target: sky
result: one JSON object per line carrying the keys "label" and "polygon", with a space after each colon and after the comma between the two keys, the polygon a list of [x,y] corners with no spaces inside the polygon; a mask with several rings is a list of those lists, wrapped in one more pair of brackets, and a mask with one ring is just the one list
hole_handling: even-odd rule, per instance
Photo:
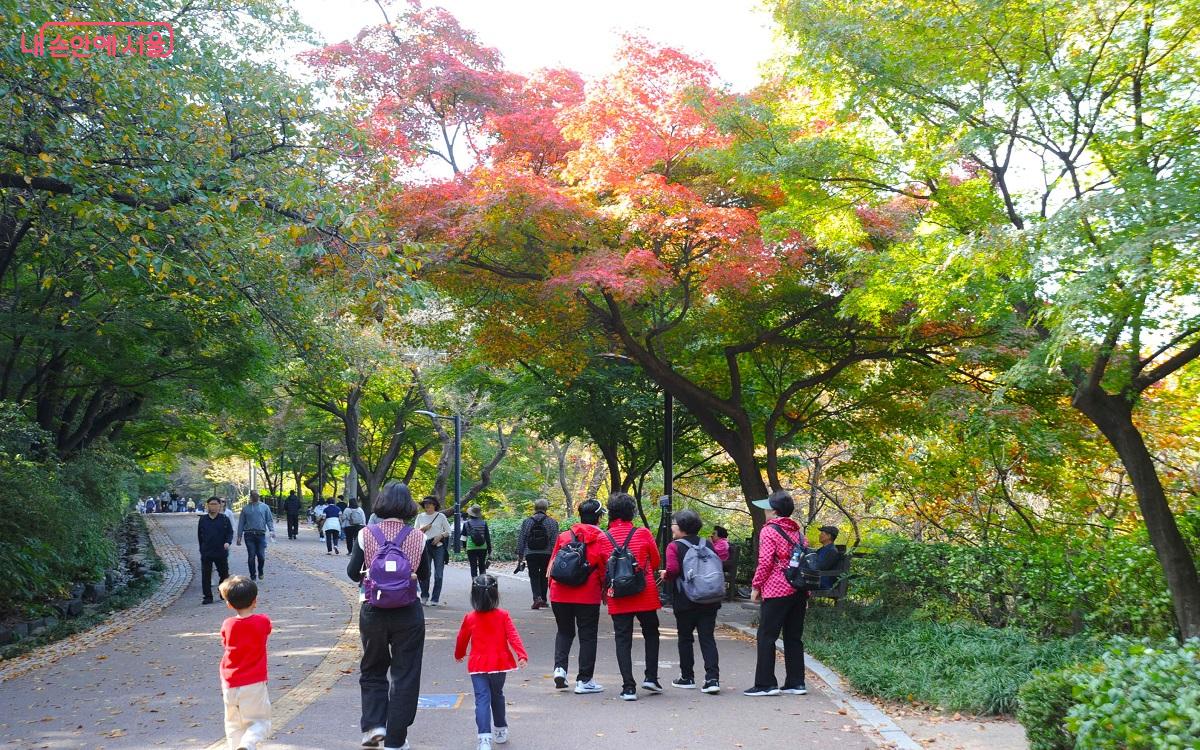
{"label": "sky", "polygon": [[[463,26],[476,32],[481,42],[500,49],[509,68],[525,75],[543,67],[568,67],[591,79],[610,71],[621,33],[636,32],[658,43],[677,48],[714,64],[723,81],[739,92],[749,90],[759,81],[759,65],[771,57],[774,47],[770,15],[760,7],[761,0],[445,0],[426,0],[426,6],[440,5],[455,15]],[[380,23],[382,18],[374,0],[292,0],[302,19],[328,43],[350,38],[364,26]]]}

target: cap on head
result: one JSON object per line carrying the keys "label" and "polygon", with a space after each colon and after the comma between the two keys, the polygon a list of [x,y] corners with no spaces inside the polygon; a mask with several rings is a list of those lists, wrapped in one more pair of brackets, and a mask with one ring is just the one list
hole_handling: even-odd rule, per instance
{"label": "cap on head", "polygon": [[754,501],[750,504],[765,510],[773,510],[778,514],[784,516],[791,516],[795,508],[794,500],[791,494],[784,490],[776,490],[766,499]]}
{"label": "cap on head", "polygon": [[482,514],[482,508],[478,505],[472,505],[468,511],[468,515],[474,518],[480,518]]}

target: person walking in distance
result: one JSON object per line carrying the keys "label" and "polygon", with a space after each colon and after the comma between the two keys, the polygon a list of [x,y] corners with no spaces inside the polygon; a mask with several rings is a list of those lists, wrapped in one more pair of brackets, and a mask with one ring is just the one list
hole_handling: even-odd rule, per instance
{"label": "person walking in distance", "polygon": [[264,577],[264,568],[268,533],[273,540],[275,537],[273,512],[261,499],[257,491],[250,491],[249,502],[241,511],[237,527],[237,545],[242,545],[244,539],[247,550],[250,579],[255,581]]}
{"label": "person walking in distance", "polygon": [[660,640],[658,610],[661,604],[655,579],[661,560],[653,534],[645,527],[634,527],[632,522],[636,512],[636,501],[627,493],[613,493],[608,504],[610,524],[606,535],[610,546],[604,584],[609,613],[613,622],[617,659],[623,682],[621,698],[627,701],[638,700],[637,685],[633,674],[632,655],[634,619],[639,622],[645,646],[645,668],[642,688],[657,695],[663,691],[657,675]]}
{"label": "person walking in distance", "polygon": [[534,514],[524,520],[518,532],[517,549],[517,560],[527,565],[533,601],[532,609],[548,607],[548,585],[547,572],[552,549],[559,532],[558,522],[547,515],[549,500],[540,497],[534,504]]}
{"label": "person walking in distance", "polygon": [[293,489],[289,493],[283,504],[287,523],[287,539],[293,540],[298,538],[299,530],[299,518],[301,507],[301,503],[299,498]]}
{"label": "person walking in distance", "polygon": [[327,550],[327,555],[340,554],[340,539],[341,527],[340,518],[342,511],[332,500],[329,504],[325,506],[323,513],[322,532],[325,538]]}
{"label": "person walking in distance", "polygon": [[224,652],[220,665],[225,731],[229,750],[256,750],[257,746],[271,731],[271,709],[267,687],[268,671],[267,642],[272,629],[271,619],[264,614],[255,614],[258,590],[255,583],[241,576],[234,576],[221,583],[220,591],[229,608],[235,610],[237,616],[226,618],[220,631]]}
{"label": "person walking in distance", "polygon": [[460,662],[466,657],[469,645],[470,655],[468,666],[475,698],[478,745],[476,750],[491,750],[493,745],[508,743],[508,727],[503,690],[507,672],[524,667],[528,661],[528,656],[510,614],[499,607],[498,582],[494,576],[484,574],[473,579],[471,595],[472,610],[464,616],[456,641],[454,658]]}
{"label": "person walking in distance", "polygon": [[351,554],[359,532],[366,524],[366,515],[359,506],[357,499],[351,499],[339,518],[342,525],[342,536],[345,542],[347,553]]}
{"label": "person walking in distance", "polygon": [[415,718],[419,696],[426,622],[418,596],[418,578],[427,574],[428,562],[423,554],[424,538],[411,524],[418,511],[406,484],[392,480],[372,507],[379,521],[362,528],[346,570],[350,580],[361,584],[359,623],[363,652],[360,664],[360,675],[362,747],[377,748],[382,743],[385,750],[408,750],[408,731]]}
{"label": "person walking in distance", "polygon": [[465,544],[468,559],[472,578],[485,573],[492,553],[492,542],[488,525],[482,516],[481,506],[475,505],[468,510],[468,517],[462,527],[461,539]]}
{"label": "person walking in distance", "polygon": [[[758,562],[752,581],[751,602],[762,601],[757,636],[757,662],[754,685],[743,692],[749,697],[776,696],[782,693],[806,695],[803,632],[808,594],[793,587],[785,575],[795,548],[808,545],[800,527],[791,517],[795,510],[794,500],[788,492],[780,490],[772,493],[767,500],[754,502],[759,507],[772,510],[774,514],[760,531]],[[781,633],[784,647],[785,678],[781,689],[775,679],[776,643]]]}
{"label": "person walking in distance", "polygon": [[218,575],[218,584],[222,583],[229,577],[228,558],[228,551],[234,540],[234,530],[228,518],[220,512],[220,500],[216,497],[210,497],[206,503],[207,513],[199,518],[197,534],[201,560],[203,604],[207,605],[213,603],[211,580],[212,570],[215,565]]}
{"label": "person walking in distance", "polygon": [[673,609],[677,624],[680,676],[671,683],[676,688],[695,689],[693,634],[698,638],[704,665],[705,677],[701,690],[708,695],[720,692],[718,651],[715,636],[716,619],[725,591],[724,573],[720,557],[699,534],[702,527],[700,516],[693,510],[682,510],[674,514],[672,528],[673,541],[667,546],[664,579],[671,588]]}
{"label": "person walking in distance", "polygon": [[[452,536],[453,529],[445,514],[440,511],[440,503],[436,496],[431,495],[422,498],[422,511],[413,523],[424,536],[425,554],[430,563],[429,567],[431,573],[420,579],[420,592],[422,603],[440,607],[440,597],[443,584],[444,567],[447,561],[448,547],[446,543]],[[430,586],[430,574],[433,578],[431,593]]]}
{"label": "person walking in distance", "polygon": [[593,680],[597,650],[598,627],[604,569],[609,547],[606,536],[598,527],[604,509],[597,500],[588,500],[578,505],[579,522],[557,536],[549,565],[549,604],[556,621],[554,684],[558,690],[566,690],[570,652],[577,633],[579,638],[579,664],[574,692],[578,694],[601,693],[604,688]]}

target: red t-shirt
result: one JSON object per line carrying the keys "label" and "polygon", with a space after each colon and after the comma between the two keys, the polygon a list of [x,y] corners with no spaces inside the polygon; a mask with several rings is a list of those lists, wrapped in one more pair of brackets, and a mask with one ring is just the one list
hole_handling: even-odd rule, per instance
{"label": "red t-shirt", "polygon": [[221,636],[225,649],[220,666],[221,677],[225,687],[234,688],[267,681],[267,641],[272,629],[271,619],[263,614],[253,614],[245,617],[229,617],[222,623]]}

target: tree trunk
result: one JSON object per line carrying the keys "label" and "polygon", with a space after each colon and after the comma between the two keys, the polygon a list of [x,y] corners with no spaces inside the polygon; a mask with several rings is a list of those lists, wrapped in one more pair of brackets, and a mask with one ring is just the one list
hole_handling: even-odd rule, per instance
{"label": "tree trunk", "polygon": [[1127,472],[1138,499],[1139,508],[1150,539],[1164,573],[1182,638],[1200,637],[1200,580],[1190,549],[1179,530],[1154,465],[1153,459],[1132,419],[1132,406],[1126,398],[1109,394],[1097,388],[1076,390],[1072,404],[1094,423],[1114,448]]}
{"label": "tree trunk", "polygon": [[567,439],[564,443],[552,442],[552,446],[556,456],[557,462],[557,475],[559,485],[564,495],[564,502],[566,511],[568,518],[574,503],[567,472],[567,457],[571,444],[571,440]]}

